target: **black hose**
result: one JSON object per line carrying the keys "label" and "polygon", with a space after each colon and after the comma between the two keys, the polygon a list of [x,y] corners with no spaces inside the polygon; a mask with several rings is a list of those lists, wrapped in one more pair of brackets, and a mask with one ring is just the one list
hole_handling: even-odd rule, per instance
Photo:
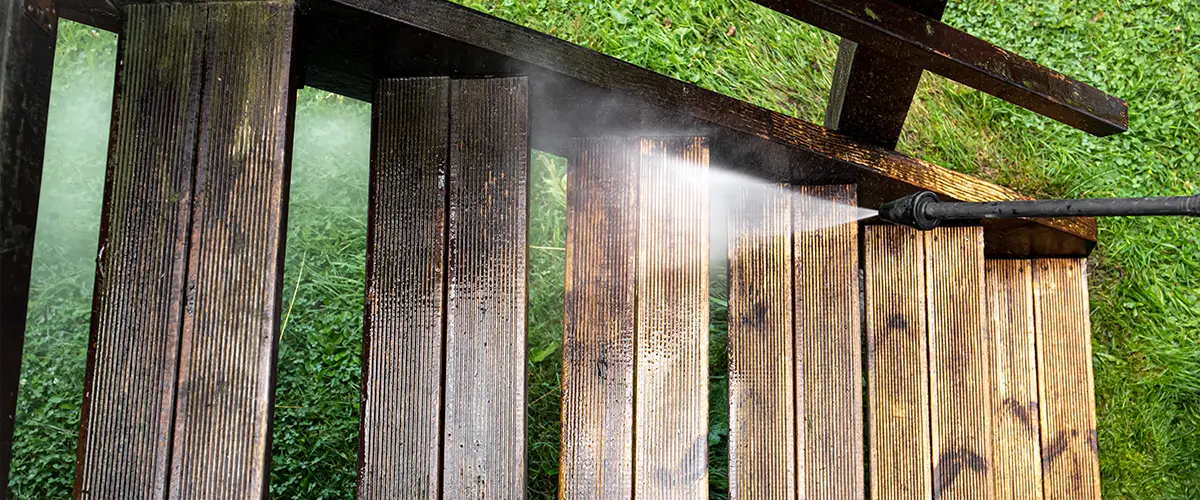
{"label": "black hose", "polygon": [[941,202],[935,193],[924,191],[881,205],[878,216],[885,221],[925,230],[935,228],[944,220],[973,220],[995,218],[1079,217],[1096,216],[1200,216],[1200,195],[1190,196],[1150,198],[1123,198],[1060,200],[1031,200],[988,202]]}

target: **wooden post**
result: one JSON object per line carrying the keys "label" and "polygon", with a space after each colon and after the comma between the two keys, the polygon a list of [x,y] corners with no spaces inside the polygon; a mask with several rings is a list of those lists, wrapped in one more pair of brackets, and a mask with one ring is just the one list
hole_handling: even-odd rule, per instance
{"label": "wooden post", "polygon": [[57,12],[53,1],[36,2],[9,0],[0,8],[0,109],[0,500],[6,499],[18,392],[38,204],[57,23]]}
{"label": "wooden post", "polygon": [[294,87],[291,64],[294,5],[289,0],[218,3],[156,3],[126,5],[127,23],[122,39],[106,187],[75,492],[75,498],[134,496],[142,498],[249,498],[265,496],[267,489]]}

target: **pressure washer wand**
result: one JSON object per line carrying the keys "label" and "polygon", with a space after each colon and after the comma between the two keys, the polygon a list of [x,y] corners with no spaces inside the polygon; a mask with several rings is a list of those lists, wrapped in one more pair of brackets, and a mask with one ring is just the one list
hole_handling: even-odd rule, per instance
{"label": "pressure washer wand", "polygon": [[923,191],[883,204],[879,210],[879,217],[886,221],[923,230],[933,229],[946,220],[970,220],[998,218],[1083,217],[1102,216],[1200,216],[1200,195],[1175,197],[1086,199],[1070,200],[1029,200],[986,202],[941,202],[935,193]]}

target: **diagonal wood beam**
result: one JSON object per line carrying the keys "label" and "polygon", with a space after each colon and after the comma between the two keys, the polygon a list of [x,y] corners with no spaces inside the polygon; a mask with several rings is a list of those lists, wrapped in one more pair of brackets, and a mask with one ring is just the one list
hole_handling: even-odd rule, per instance
{"label": "diagonal wood beam", "polygon": [[[855,139],[888,149],[895,149],[923,71],[869,47],[844,37],[840,43],[825,119],[825,126]],[[897,0],[900,4],[935,20],[941,20],[946,4],[945,0]]]}
{"label": "diagonal wood beam", "polygon": [[898,61],[935,73],[1097,136],[1104,136],[1124,132],[1128,127],[1127,106],[1125,101],[977,38],[888,0],[753,0],[757,3],[871,48]]}

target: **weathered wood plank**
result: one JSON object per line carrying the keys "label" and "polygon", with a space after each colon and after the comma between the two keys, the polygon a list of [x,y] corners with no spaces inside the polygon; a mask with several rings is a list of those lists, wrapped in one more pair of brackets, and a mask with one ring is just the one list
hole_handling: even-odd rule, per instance
{"label": "weathered wood plank", "polygon": [[[0,98],[0,486],[0,500],[6,499],[23,346],[39,194],[40,190],[57,22],[25,11],[26,2],[10,1],[0,7]],[[54,2],[39,2],[39,6],[53,7]]]}
{"label": "weathered wood plank", "polygon": [[208,7],[189,5],[130,5],[128,27],[122,35],[107,170],[88,361],[74,494],[75,498],[165,498],[169,481],[180,329],[186,298],[189,228],[191,224],[198,127],[201,106],[202,66]]}
{"label": "weathered wood plank", "polygon": [[443,498],[523,498],[526,477],[525,442],[526,399],[527,197],[529,159],[528,126],[528,88],[524,77],[451,81],[449,216],[446,353],[444,411]]}
{"label": "weathered wood plank", "polygon": [[864,254],[869,415],[870,471],[871,498],[877,500],[930,498],[932,465],[930,452],[929,365],[925,300],[926,290],[925,233],[897,226],[869,226],[864,228],[863,247]]}
{"label": "weathered wood plank", "polygon": [[169,487],[173,498],[243,498],[267,495],[276,360],[294,94],[292,64],[293,2],[258,1],[145,7],[207,10],[203,72],[204,80],[198,124],[194,194],[188,250],[186,297],[180,341],[179,373]]}
{"label": "weathered wood plank", "polygon": [[707,473],[709,236],[708,187],[702,180],[707,176],[708,144],[703,138],[642,139],[638,177],[638,212],[639,222],[636,345],[634,496],[639,499],[680,498],[705,498],[707,494]]}
{"label": "weathered wood plank", "polygon": [[440,497],[441,440],[446,228],[446,173],[449,151],[449,78],[417,78],[413,79],[385,79],[378,81],[372,108],[372,150],[367,259],[358,491],[359,499],[421,498],[436,500]]}
{"label": "weathered wood plank", "polygon": [[992,346],[985,323],[984,266],[982,229],[978,227],[938,228],[926,234],[926,283],[929,346],[931,450],[933,460],[932,497],[954,499],[977,498],[989,499],[993,497],[993,476],[991,411],[992,407],[991,364]]}
{"label": "weathered wood plank", "polygon": [[566,499],[632,498],[633,485],[633,412],[635,303],[638,225],[638,142],[628,139],[579,139],[569,160],[568,179],[565,310],[560,497]]}
{"label": "weathered wood plank", "polygon": [[1128,125],[1127,106],[1125,101],[932,19],[889,0],[754,0],[758,3],[825,30],[868,46],[899,61],[933,72],[1094,135],[1103,136],[1124,132]]}
{"label": "weathered wood plank", "polygon": [[994,347],[993,365],[993,467],[995,479],[995,496],[999,499],[1042,499],[1038,391],[1037,385],[1032,268],[1029,260],[986,260],[985,267],[987,286],[988,324]]}
{"label": "weathered wood plank", "polygon": [[1100,489],[1089,310],[1085,259],[1038,259],[1033,261],[1038,375],[1041,427],[1041,450],[1044,499],[1100,499]]}
{"label": "weathered wood plank", "polygon": [[[887,149],[895,149],[923,71],[869,47],[860,45],[851,39],[843,38],[840,42],[825,118],[825,126],[855,139]],[[946,4],[945,0],[897,0],[898,4],[934,20],[940,20]]]}
{"label": "weathered wood plank", "polygon": [[792,217],[791,194],[785,186],[770,189],[750,188],[733,200],[728,219],[729,293],[728,349],[729,357],[729,476],[730,498],[794,500],[797,490],[797,412],[803,410],[803,403],[798,401],[795,357],[793,344]]}
{"label": "weathered wood plank", "polygon": [[795,331],[798,401],[797,411],[802,451],[803,498],[814,500],[864,497],[863,433],[862,322],[859,300],[859,225],[854,222],[856,207],[855,186],[833,185],[797,187],[794,192],[792,207],[794,235]]}

